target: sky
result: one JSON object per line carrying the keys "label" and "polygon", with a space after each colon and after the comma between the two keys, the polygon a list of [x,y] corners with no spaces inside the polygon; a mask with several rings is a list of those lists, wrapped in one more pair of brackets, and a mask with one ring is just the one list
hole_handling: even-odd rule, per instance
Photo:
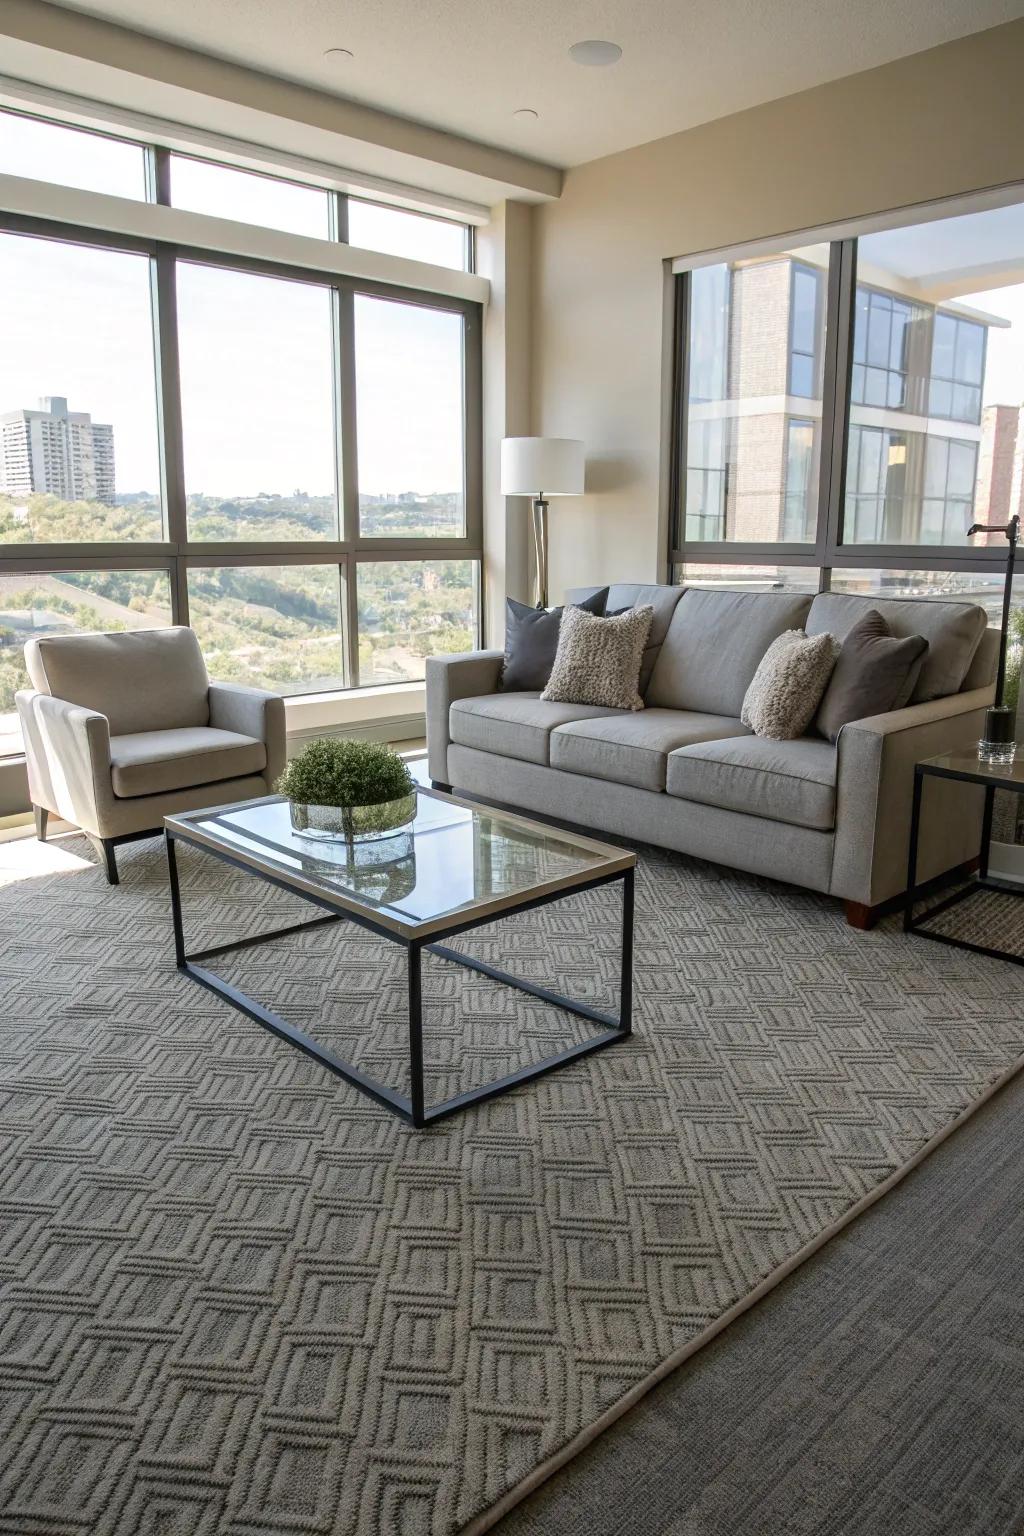
{"label": "sky", "polygon": [[[186,488],[216,496],[334,492],[334,422],[329,291],[315,285],[180,263],[178,300]],[[68,405],[114,427],[117,492],[157,490],[156,390],[146,257],[0,233],[0,411],[36,407],[41,396],[66,396]],[[356,306],[359,483],[361,494],[457,492],[462,490],[462,321],[460,315],[361,297]],[[0,173],[29,176],[121,196],[144,198],[143,153],[136,147],[0,113]],[[174,157],[171,195],[177,206],[326,238],[328,198],[320,191]],[[449,266],[463,265],[460,227],[354,201],[349,203],[352,242]]]}

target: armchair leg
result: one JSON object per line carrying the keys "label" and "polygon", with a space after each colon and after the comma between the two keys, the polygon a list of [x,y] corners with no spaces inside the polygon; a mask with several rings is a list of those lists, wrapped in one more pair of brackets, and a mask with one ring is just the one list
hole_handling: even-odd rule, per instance
{"label": "armchair leg", "polygon": [[86,835],[98,858],[105,868],[108,884],[112,886],[119,885],[119,876],[116,863],[115,848],[113,840],[100,838],[88,833]]}
{"label": "armchair leg", "polygon": [[47,808],[33,804],[36,832],[37,839],[45,843],[47,834],[47,827],[49,812]]}
{"label": "armchair leg", "polygon": [[431,780],[431,787],[435,790],[450,794],[452,791],[452,785],[438,780]]}

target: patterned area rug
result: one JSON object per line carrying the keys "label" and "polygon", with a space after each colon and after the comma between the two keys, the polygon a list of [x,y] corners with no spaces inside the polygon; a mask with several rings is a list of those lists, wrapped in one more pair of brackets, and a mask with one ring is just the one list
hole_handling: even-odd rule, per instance
{"label": "patterned area rug", "polygon": [[[721,1319],[903,1168],[1024,1056],[1024,971],[897,931],[853,932],[829,901],[654,850],[643,850],[637,884],[636,1035],[628,1041],[430,1130],[416,1133],[174,971],[161,849],[149,842],[121,850],[122,887],[110,891],[90,862],[0,891],[4,1002],[0,1032],[0,1531],[15,1536],[439,1536],[486,1529],[517,1490],[585,1439]],[[341,924],[250,952],[223,969],[270,1005],[400,1085],[404,1014],[397,951]],[[433,1096],[498,1075],[573,1038],[577,1020],[434,958],[424,973]],[[504,922],[462,941],[472,952],[611,1007],[616,977],[617,898],[601,891]],[[296,919],[294,902],[185,848],[180,858],[192,943],[213,943]],[[90,857],[80,838],[62,846]]]}

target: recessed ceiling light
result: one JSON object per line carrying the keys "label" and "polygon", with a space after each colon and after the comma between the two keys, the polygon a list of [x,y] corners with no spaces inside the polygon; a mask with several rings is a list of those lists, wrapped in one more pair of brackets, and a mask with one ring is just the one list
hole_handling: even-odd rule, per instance
{"label": "recessed ceiling light", "polygon": [[612,42],[600,40],[584,40],[569,47],[569,57],[578,64],[587,66],[598,67],[608,66],[616,63],[622,58],[622,50],[620,46]]}
{"label": "recessed ceiling light", "polygon": [[514,111],[512,115],[516,119],[526,122],[538,119],[539,115],[536,110],[527,108],[522,108]]}
{"label": "recessed ceiling light", "polygon": [[334,47],[324,50],[324,57],[331,60],[343,62],[354,57],[353,52],[347,48],[339,47]]}

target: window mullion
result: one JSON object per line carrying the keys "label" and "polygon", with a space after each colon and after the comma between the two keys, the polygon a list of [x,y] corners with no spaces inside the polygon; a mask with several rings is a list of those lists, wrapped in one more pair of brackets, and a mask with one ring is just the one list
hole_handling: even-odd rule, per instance
{"label": "window mullion", "polygon": [[830,254],[824,357],[823,405],[816,550],[819,564],[823,569],[828,565],[830,553],[841,544],[850,403],[850,374],[856,287],[856,241],[846,240],[833,243]]}

